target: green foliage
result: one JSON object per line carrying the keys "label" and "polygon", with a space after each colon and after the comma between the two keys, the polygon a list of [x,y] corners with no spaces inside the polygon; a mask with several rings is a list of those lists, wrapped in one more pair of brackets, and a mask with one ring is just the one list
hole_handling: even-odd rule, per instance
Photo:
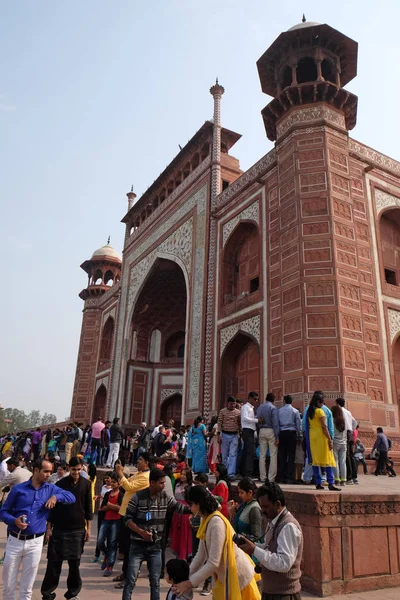
{"label": "green foliage", "polygon": [[56,415],[47,413],[45,412],[42,416],[39,410],[33,410],[28,413],[17,409],[7,408],[0,411],[0,435],[9,432],[16,432],[49,424],[56,423],[57,419]]}

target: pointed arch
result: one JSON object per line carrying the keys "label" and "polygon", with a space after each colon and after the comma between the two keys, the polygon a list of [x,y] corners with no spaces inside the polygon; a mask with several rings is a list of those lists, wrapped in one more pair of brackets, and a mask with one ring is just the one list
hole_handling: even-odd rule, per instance
{"label": "pointed arch", "polygon": [[105,420],[106,414],[107,390],[104,384],[101,384],[97,390],[95,396],[93,404],[92,415],[92,422],[98,419],[98,416]]}
{"label": "pointed arch", "polygon": [[261,388],[261,363],[260,348],[258,342],[253,335],[239,330],[233,337],[227,345],[222,355],[220,372],[221,374],[221,382],[220,408],[224,407],[228,396],[232,395],[241,399],[245,399],[249,391],[255,391],[260,394]]}
{"label": "pointed arch", "polygon": [[222,279],[222,293],[221,297],[223,306],[230,304],[240,298],[249,296],[260,289],[261,285],[260,276],[260,242],[259,231],[257,226],[253,221],[241,220],[232,232],[227,241],[223,252]]}
{"label": "pointed arch", "polygon": [[100,347],[99,359],[98,368],[99,371],[104,370],[110,367],[111,361],[114,336],[115,323],[113,317],[110,316],[106,321],[102,333],[102,337]]}

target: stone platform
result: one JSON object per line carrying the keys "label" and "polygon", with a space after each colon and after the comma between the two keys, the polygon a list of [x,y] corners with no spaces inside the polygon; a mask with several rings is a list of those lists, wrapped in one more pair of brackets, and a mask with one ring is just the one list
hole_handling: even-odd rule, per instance
{"label": "stone platform", "polygon": [[400,585],[400,478],[376,477],[372,475],[359,476],[360,485],[344,486],[341,492],[317,491],[314,486],[282,485],[286,497],[289,510],[296,516],[302,527],[304,538],[303,578],[302,581],[303,589],[322,597],[392,587]]}

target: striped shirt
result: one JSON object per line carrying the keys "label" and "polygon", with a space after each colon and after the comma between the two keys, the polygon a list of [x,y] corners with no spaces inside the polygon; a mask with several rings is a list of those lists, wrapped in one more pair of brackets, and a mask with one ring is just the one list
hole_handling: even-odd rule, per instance
{"label": "striped shirt", "polygon": [[133,521],[139,528],[150,532],[154,531],[158,534],[153,542],[148,542],[136,532],[131,531],[131,540],[151,544],[156,543],[160,544],[163,536],[168,514],[175,512],[182,514],[188,514],[192,512],[189,507],[179,502],[172,496],[168,496],[165,491],[153,498],[151,497],[149,487],[136,493],[129,502],[124,519],[124,524],[127,526],[129,522]]}
{"label": "striped shirt", "polygon": [[241,413],[240,409],[236,409],[230,410],[228,408],[224,408],[219,412],[218,423],[218,429],[220,432],[235,433],[241,432]]}

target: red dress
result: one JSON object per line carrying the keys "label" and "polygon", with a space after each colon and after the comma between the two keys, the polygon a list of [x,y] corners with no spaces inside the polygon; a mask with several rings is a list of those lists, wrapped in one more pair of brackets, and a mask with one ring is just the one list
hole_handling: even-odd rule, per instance
{"label": "red dress", "polygon": [[220,480],[215,486],[212,492],[213,496],[218,496],[222,498],[222,501],[220,511],[225,517],[229,519],[227,503],[229,499],[229,492],[227,483],[223,480]]}
{"label": "red dress", "polygon": [[[190,514],[181,514],[174,513],[172,521],[171,532],[171,541],[170,546],[173,551],[177,554],[177,558],[186,561],[188,557],[192,555],[192,531],[189,520]],[[175,496],[178,501],[186,505],[188,505],[184,499],[184,490],[178,481],[175,488]]]}

